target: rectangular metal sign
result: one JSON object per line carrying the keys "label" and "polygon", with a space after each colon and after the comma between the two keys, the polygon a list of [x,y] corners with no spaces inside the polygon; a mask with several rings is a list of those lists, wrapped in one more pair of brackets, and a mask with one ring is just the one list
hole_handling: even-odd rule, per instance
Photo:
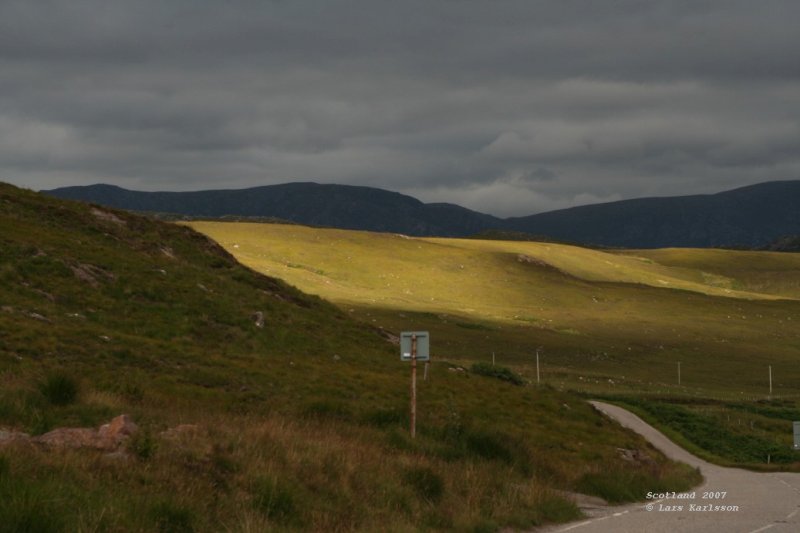
{"label": "rectangular metal sign", "polygon": [[426,361],[430,360],[429,349],[429,333],[426,331],[415,331],[413,332],[402,332],[400,336],[400,344],[401,360],[406,361],[410,361],[412,357],[411,353],[412,349],[412,336],[416,334],[416,357],[418,361]]}
{"label": "rectangular metal sign", "polygon": [[794,439],[794,449],[796,450],[800,450],[800,421],[794,421],[793,423]]}

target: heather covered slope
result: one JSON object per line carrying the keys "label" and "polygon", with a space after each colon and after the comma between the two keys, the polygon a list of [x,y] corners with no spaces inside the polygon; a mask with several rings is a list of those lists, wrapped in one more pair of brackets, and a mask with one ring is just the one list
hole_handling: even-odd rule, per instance
{"label": "heather covered slope", "polygon": [[[330,304],[242,266],[216,244],[193,230],[91,205],[58,200],[0,184],[0,429],[38,435],[58,427],[95,427],[122,413],[128,413],[141,429],[116,455],[90,449],[60,450],[20,443],[0,443],[0,525],[12,531],[89,531],[440,530],[495,529],[505,525],[524,527],[576,517],[577,509],[558,490],[582,490],[625,500],[657,487],[681,490],[697,480],[696,473],[671,464],[637,437],[606,421],[576,396],[546,388],[522,387],[434,362],[427,382],[420,382],[418,439],[408,438],[408,367],[398,361],[397,349],[373,327],[360,324]],[[625,462],[616,448],[640,449],[657,463]],[[611,480],[631,479],[639,489],[622,491]]]}

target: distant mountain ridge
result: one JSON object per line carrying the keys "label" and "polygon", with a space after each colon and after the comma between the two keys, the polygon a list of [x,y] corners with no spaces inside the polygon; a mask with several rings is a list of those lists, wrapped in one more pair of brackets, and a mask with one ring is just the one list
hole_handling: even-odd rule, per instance
{"label": "distant mountain ridge", "polygon": [[720,247],[729,246],[762,247],[782,236],[800,233],[800,181],[777,181],[753,185],[709,195],[701,195],[634,199],[577,207],[506,220],[509,225],[520,231],[535,233],[578,242],[633,248],[694,247]]}
{"label": "distant mountain ridge", "polygon": [[227,215],[276,218],[303,224],[415,235],[466,236],[503,223],[501,219],[472,211],[457,205],[442,203],[426,204],[409,196],[372,187],[308,183],[304,182],[265,186],[244,189],[185,192],[146,192],[132,191],[111,185],[99,185],[68,187],[42,192],[61,198],[87,201],[128,210],[170,213],[206,217],[221,217]]}
{"label": "distant mountain ridge", "polygon": [[791,252],[800,252],[800,235],[788,235],[779,238],[762,248],[763,250],[768,251]]}
{"label": "distant mountain ridge", "polygon": [[491,230],[528,233],[558,240],[605,246],[634,248],[743,246],[762,247],[785,235],[800,234],[800,181],[778,181],[753,185],[715,194],[635,199],[576,207],[527,216],[503,219],[446,203],[426,204],[410,196],[371,187],[308,183],[292,183],[234,190],[218,190],[187,192],[138,192],[110,185],[68,187],[42,192],[62,198],[81,200],[128,210],[171,213],[203,217],[241,216],[278,218],[303,224],[424,236],[464,237]]}

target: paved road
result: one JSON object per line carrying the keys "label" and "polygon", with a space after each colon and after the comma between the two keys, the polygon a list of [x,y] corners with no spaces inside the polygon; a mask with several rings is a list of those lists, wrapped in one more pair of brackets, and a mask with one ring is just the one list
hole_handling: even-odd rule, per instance
{"label": "paved road", "polygon": [[598,509],[590,513],[591,518],[578,522],[551,527],[540,531],[582,533],[607,533],[674,532],[721,533],[800,532],[800,473],[759,473],[713,465],[692,455],[672,442],[668,438],[633,414],[619,407],[599,402],[590,402],[599,410],[622,425],[642,435],[670,458],[700,468],[706,482],[686,495],[694,494],[694,498],[655,498],[644,503]]}

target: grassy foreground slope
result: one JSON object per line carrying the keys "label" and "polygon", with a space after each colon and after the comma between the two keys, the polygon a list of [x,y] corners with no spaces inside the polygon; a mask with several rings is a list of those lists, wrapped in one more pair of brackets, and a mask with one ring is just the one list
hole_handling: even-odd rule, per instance
{"label": "grassy foreground slope", "polygon": [[[697,474],[665,460],[638,437],[604,420],[577,396],[548,388],[520,387],[434,362],[428,381],[419,382],[418,439],[407,436],[408,366],[399,362],[395,346],[332,305],[243,267],[211,240],[189,229],[95,206],[56,200],[0,183],[0,429],[38,434],[63,426],[96,426],[121,413],[129,413],[141,428],[121,458],[90,450],[54,451],[24,443],[0,444],[0,531],[240,531],[293,530],[340,531],[492,530],[507,525],[519,528],[577,517],[579,511],[560,491],[584,491],[616,500],[639,498],[648,490],[680,490],[697,481]],[[653,461],[629,463],[619,455],[617,448],[642,450]]]}
{"label": "grassy foreground slope", "polygon": [[[196,221],[192,226],[215,239],[249,266],[329,299],[360,320],[391,330],[420,328],[432,330],[435,355],[453,361],[498,360],[533,380],[536,374],[535,355],[538,348],[544,382],[566,390],[668,402],[668,409],[653,408],[661,420],[684,434],[692,433],[698,450],[706,450],[708,458],[738,464],[773,462],[778,451],[784,466],[799,460],[791,451],[792,420],[800,420],[797,400],[800,396],[800,302],[796,298],[800,256],[793,254],[707,250],[602,251],[550,243],[413,238],[396,235],[265,224],[230,224]],[[769,405],[755,404],[769,400],[769,366],[773,372],[773,393]],[[713,438],[693,430],[703,426]]]}

